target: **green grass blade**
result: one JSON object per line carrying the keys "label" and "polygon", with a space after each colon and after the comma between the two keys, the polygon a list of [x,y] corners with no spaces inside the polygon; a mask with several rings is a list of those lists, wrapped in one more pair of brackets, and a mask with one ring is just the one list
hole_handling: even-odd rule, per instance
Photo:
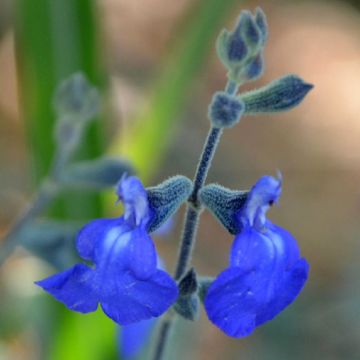
{"label": "green grass blade", "polygon": [[[59,82],[74,72],[81,70],[86,73],[87,77],[96,85],[101,86],[102,77],[97,56],[99,52],[96,46],[96,24],[94,18],[93,0],[37,0],[35,5],[32,1],[24,0],[16,0],[16,45],[18,65],[20,95],[24,121],[25,121],[33,171],[36,183],[47,174],[54,153],[53,128],[55,119],[52,107],[52,98],[55,89]],[[100,199],[98,195],[90,194],[83,196],[79,194],[72,194],[57,202],[54,212],[58,217],[71,216],[76,218],[98,216],[100,212]],[[100,154],[102,147],[102,136],[100,130],[99,122],[94,122],[90,128],[79,152],[79,158],[91,158]]]}

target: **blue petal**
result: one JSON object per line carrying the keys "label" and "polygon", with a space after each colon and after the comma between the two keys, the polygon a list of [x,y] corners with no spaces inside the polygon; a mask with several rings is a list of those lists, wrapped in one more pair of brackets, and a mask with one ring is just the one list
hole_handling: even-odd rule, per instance
{"label": "blue petal", "polygon": [[76,247],[79,254],[83,259],[91,261],[95,261],[95,249],[102,245],[107,234],[111,229],[116,228],[120,226],[124,227],[123,231],[127,230],[123,217],[119,218],[109,219],[101,219],[95,220],[86,225],[79,231],[76,242]]}
{"label": "blue petal", "polygon": [[256,316],[256,312],[259,304],[253,294],[252,289],[254,277],[254,273],[245,271],[237,267],[227,269],[220,274],[212,284],[208,290],[205,300],[204,305],[208,316],[211,321],[228,335],[234,337],[242,337],[251,334],[255,328]]}
{"label": "blue petal", "polygon": [[279,180],[271,176],[264,176],[260,178],[252,188],[247,197],[246,203],[238,215],[240,221],[242,222],[243,226],[247,225],[255,227],[259,230],[265,225],[266,219],[265,215],[268,209],[272,204],[277,202],[281,194],[281,189],[282,181],[280,173],[279,176]]}
{"label": "blue petal", "polygon": [[300,259],[300,251],[296,240],[289,231],[278,226],[274,224],[269,221],[268,220],[266,224],[267,232],[268,236],[273,239],[273,243],[281,243],[283,248],[284,254],[283,256],[285,261],[286,271],[290,267],[297,261]]}
{"label": "blue petal", "polygon": [[308,278],[309,266],[308,262],[304,259],[299,259],[294,265],[291,269],[283,274],[283,278],[276,288],[276,292],[271,301],[267,303],[259,313],[258,313],[256,321],[257,326],[263,323],[272,319],[280,312],[295,300],[304,286],[307,279]]}
{"label": "blue petal", "polygon": [[129,265],[132,270],[138,279],[146,279],[150,277],[156,270],[157,261],[157,257],[154,245],[152,240],[145,230],[146,229],[141,228],[137,228],[132,232],[132,236],[129,245]]}
{"label": "blue petal", "polygon": [[147,193],[141,182],[137,177],[132,176],[122,178],[117,186],[117,193],[120,199],[124,204],[125,208],[125,212],[124,217],[126,221],[134,226],[140,226],[138,225],[146,226],[151,216],[151,212],[149,208]]}
{"label": "blue petal", "polygon": [[263,269],[273,265],[278,258],[277,248],[275,247],[271,238],[265,234],[253,229],[252,227],[247,227],[238,235],[237,235],[233,243],[230,256],[230,266],[240,266],[250,270],[256,268],[254,267]]}
{"label": "blue petal", "polygon": [[268,221],[267,220],[266,225],[262,232],[258,231],[253,228],[249,227],[244,228],[242,232],[236,236],[232,246],[230,258],[230,265],[248,267],[255,266],[258,268],[264,268],[270,265],[272,268],[272,272],[289,269],[300,257],[300,252],[295,239],[288,231]]}
{"label": "blue petal", "polygon": [[289,272],[278,273],[275,278],[272,274],[265,270],[247,270],[240,267],[232,267],[227,269],[219,275],[209,288],[205,301],[205,306],[208,316],[211,321],[228,335],[234,337],[243,337],[251,334],[256,327],[273,318],[286,307],[293,302],[303,287],[306,281],[308,273],[308,265],[305,259],[300,259]]}
{"label": "blue petal", "polygon": [[151,277],[146,280],[138,280],[130,271],[120,274],[116,277],[111,277],[103,286],[100,299],[102,307],[105,313],[116,322],[121,325],[126,325],[153,317],[158,317],[163,313],[171,306],[178,296],[178,292],[176,284],[172,278],[166,273],[158,269]]}
{"label": "blue petal", "polygon": [[150,318],[152,319],[142,321],[129,325],[122,327],[121,332],[119,330],[119,348],[122,358],[126,359],[131,359],[139,355],[142,350],[146,344],[149,340],[151,333],[155,326],[156,322],[156,318]]}
{"label": "blue petal", "polygon": [[117,277],[119,273],[123,271],[132,270],[135,276],[144,280],[151,276],[156,270],[157,257],[155,248],[151,239],[143,227],[136,227],[129,230],[125,223],[125,225],[114,227],[108,230],[96,246],[94,261],[97,265],[97,270],[102,278],[99,284],[101,287],[101,283],[112,277]]}
{"label": "blue petal", "polygon": [[278,293],[277,287],[279,283],[283,281],[283,275],[300,259],[300,253],[296,241],[289,232],[275,225],[268,221],[262,233],[250,227],[245,228],[235,239],[232,247],[230,259],[230,267],[239,266],[247,270],[252,270],[264,273],[268,278],[268,282],[266,286],[267,290],[267,300]]}
{"label": "blue petal", "polygon": [[58,300],[66,305],[69,309],[85,313],[91,312],[96,310],[98,305],[98,295],[93,285],[94,270],[82,264],[78,264],[73,267],[63,272],[54,275],[41,281],[36,282],[36,284],[52,295]]}

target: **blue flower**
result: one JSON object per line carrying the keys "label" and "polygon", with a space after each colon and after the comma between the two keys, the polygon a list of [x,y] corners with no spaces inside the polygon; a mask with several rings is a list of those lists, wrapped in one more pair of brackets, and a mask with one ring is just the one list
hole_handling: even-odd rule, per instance
{"label": "blue flower", "polygon": [[[143,353],[147,346],[158,321],[159,320],[155,318],[151,318],[132,324],[120,327],[119,325],[117,328],[117,341],[118,353],[121,359],[127,360],[136,359]],[[165,270],[165,265],[162,259],[158,256],[158,267],[163,270]]]}
{"label": "blue flower", "polygon": [[209,319],[217,326],[228,335],[239,338],[251,334],[256,327],[272,319],[295,299],[303,287],[308,277],[309,266],[306,260],[300,257],[299,249],[295,239],[288,231],[270,222],[266,217],[266,212],[271,205],[277,202],[281,193],[281,179],[276,179],[270,176],[263,176],[252,188],[243,207],[238,214],[238,220],[241,224],[242,230],[236,237],[232,246],[229,267],[222,272],[209,287],[205,300],[205,306]]}
{"label": "blue flower", "polygon": [[98,219],[88,224],[79,232],[76,245],[78,253],[83,259],[94,263],[95,267],[90,267],[84,264],[78,264],[63,272],[56,274],[36,283],[72,310],[84,313],[95,311],[100,303],[103,310],[108,316],[120,325],[126,325],[159,316],[171,306],[178,296],[178,291],[175,281],[158,266],[157,255],[153,242],[146,229],[154,214],[148,203],[146,191],[139,180],[135,177],[129,177],[121,180],[118,186],[117,191],[119,198],[125,205],[125,212],[122,217],[113,219]]}

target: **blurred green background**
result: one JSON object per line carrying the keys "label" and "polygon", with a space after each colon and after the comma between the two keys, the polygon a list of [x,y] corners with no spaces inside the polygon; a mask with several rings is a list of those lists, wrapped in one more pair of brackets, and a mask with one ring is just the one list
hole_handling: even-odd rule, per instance
{"label": "blurred green background", "polygon": [[[136,166],[138,173],[147,185],[154,185],[166,177],[179,173],[192,177],[208,127],[207,106],[213,93],[225,86],[225,72],[216,57],[213,43],[221,27],[230,27],[242,9],[262,6],[268,17],[270,36],[265,52],[266,70],[263,78],[245,88],[260,86],[286,73],[295,73],[317,86],[298,108],[286,114],[244,118],[236,128],[225,132],[208,179],[233,188],[249,188],[259,176],[281,170],[285,179],[280,207],[272,209],[270,218],[294,234],[311,266],[310,280],[296,302],[274,320],[258,329],[253,336],[240,340],[228,338],[208,321],[204,311],[198,323],[179,322],[171,347],[171,359],[248,359],[252,360],[273,359],[360,359],[360,196],[360,13],[360,4],[355,1],[291,1],[179,0],[175,2],[164,0],[0,0],[0,233],[5,234],[11,223],[29,200],[38,182],[48,170],[53,150],[52,132],[54,117],[51,105],[52,95],[58,81],[81,69],[103,94],[102,115],[93,123],[77,156],[81,159],[92,158],[104,153],[127,156]],[[100,311],[86,316],[70,312],[32,284],[56,270],[19,247],[0,270],[0,360],[67,360],[118,359],[114,324]],[[199,273],[215,276],[225,267],[232,239],[208,213],[204,211],[193,261]],[[47,215],[55,218],[85,221],[100,216],[119,214],[119,208],[114,208],[115,194],[110,190],[102,194],[72,193],[62,196]],[[156,245],[168,268],[174,268],[182,213],[177,216],[175,230],[164,240],[156,239]]]}

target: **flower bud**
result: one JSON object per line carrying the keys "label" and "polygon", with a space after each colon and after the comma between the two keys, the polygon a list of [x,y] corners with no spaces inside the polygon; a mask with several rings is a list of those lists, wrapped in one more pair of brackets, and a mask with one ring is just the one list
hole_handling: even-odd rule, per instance
{"label": "flower bud", "polygon": [[251,62],[245,67],[244,76],[247,80],[248,81],[252,81],[257,79],[262,75],[264,67],[264,61],[262,52],[261,52],[254,58],[253,58]]}
{"label": "flower bud", "polygon": [[100,97],[96,88],[91,85],[82,73],[75,73],[61,83],[57,89],[54,98],[54,108],[59,118],[70,116],[84,120],[88,120],[95,116],[98,113],[100,105]]}
{"label": "flower bud", "polygon": [[261,9],[257,8],[254,16],[248,11],[243,11],[240,16],[234,30],[231,32],[223,30],[217,40],[217,52],[220,59],[228,71],[228,79],[238,84],[258,78],[262,74],[263,68],[263,63],[262,54],[264,46],[268,36],[268,30],[265,15]]}
{"label": "flower bud", "polygon": [[268,34],[268,27],[266,18],[265,14],[261,8],[259,7],[257,7],[255,11],[255,21],[261,33],[263,44],[267,40]]}
{"label": "flower bud", "polygon": [[298,105],[304,98],[309,91],[313,88],[312,84],[307,83],[297,76],[295,75],[288,75],[276,80],[261,88],[241,94],[240,99],[245,103],[245,114],[250,114],[274,112],[286,111]]}
{"label": "flower bud", "polygon": [[176,303],[174,305],[174,310],[185,319],[193,321],[197,319],[199,315],[199,308],[200,302],[199,297],[197,293],[198,289],[198,285],[197,276],[195,271],[192,267],[180,281],[178,286],[179,288],[179,296]]}
{"label": "flower bud", "polygon": [[252,52],[256,52],[258,49],[262,42],[262,34],[255,21],[255,20],[250,11],[244,10],[240,15],[237,27],[243,38],[248,46]]}

